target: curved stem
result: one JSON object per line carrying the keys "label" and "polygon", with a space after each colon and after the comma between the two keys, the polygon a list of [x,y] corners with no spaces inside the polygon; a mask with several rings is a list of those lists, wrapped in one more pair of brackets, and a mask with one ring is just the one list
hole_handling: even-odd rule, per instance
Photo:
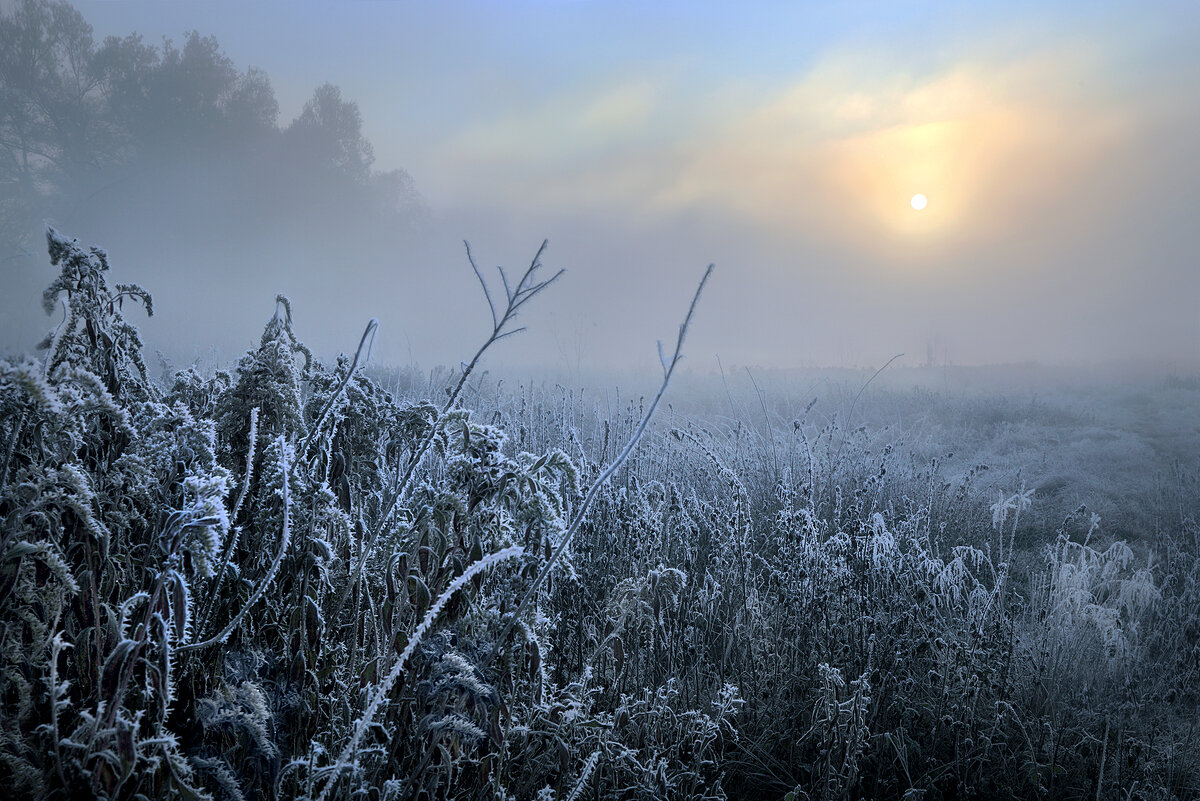
{"label": "curved stem", "polygon": [[290,501],[288,483],[288,471],[286,445],[282,435],[279,439],[281,451],[281,464],[283,511],[282,535],[280,545],[267,574],[257,587],[249,600],[219,633],[204,641],[182,645],[175,648],[178,654],[207,647],[225,641],[237,626],[248,611],[259,601],[274,579],[290,543]]}
{"label": "curved stem", "polygon": [[710,264],[698,286],[684,321],[680,326],[674,353],[669,362],[663,360],[664,373],[662,382],[648,409],[623,449],[592,484],[557,547],[524,595],[520,604],[507,623],[488,658],[488,662],[502,650],[516,623],[531,604],[542,583],[556,563],[563,555],[581,524],[590,506],[603,486],[628,458],[647,428],[668,386],[674,370],[681,359],[684,339],[702,291],[715,266]]}

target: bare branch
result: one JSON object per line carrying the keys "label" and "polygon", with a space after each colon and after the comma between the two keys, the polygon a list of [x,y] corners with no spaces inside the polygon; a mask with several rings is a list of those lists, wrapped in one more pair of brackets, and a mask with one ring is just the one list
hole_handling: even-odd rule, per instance
{"label": "bare branch", "polygon": [[[437,417],[414,453],[385,502],[367,543],[363,547],[354,571],[356,579],[348,585],[335,611],[334,620],[338,617],[349,595],[350,589],[361,580],[366,563],[400,503],[407,494],[437,434],[439,421],[457,404],[467,380],[488,349],[497,342],[524,329],[505,330],[507,325],[516,317],[519,307],[557,280],[566,271],[560,270],[548,279],[534,282],[536,271],[542,266],[540,259],[548,245],[548,240],[543,240],[534,258],[522,276],[515,290],[511,290],[503,268],[498,268],[505,285],[507,303],[504,311],[494,324],[493,330],[472,358],[460,371],[460,376]],[[472,260],[472,267],[483,284],[481,275]]]}
{"label": "bare branch", "polygon": [[496,268],[500,275],[505,291],[507,302],[511,304],[513,295],[509,285],[508,279],[503,267],[498,266]]}
{"label": "bare branch", "polygon": [[493,322],[494,330],[499,324],[495,306],[488,287],[482,275],[473,258],[469,241],[464,240],[468,260],[482,288],[490,310]]}
{"label": "bare branch", "polygon": [[590,506],[603,486],[628,458],[645,432],[669,384],[673,371],[682,358],[682,348],[686,334],[702,291],[713,271],[715,265],[709,264],[697,288],[684,321],[680,326],[674,353],[669,363],[665,367],[663,380],[654,398],[644,416],[623,449],[591,485],[555,550],[524,595],[517,609],[510,618],[485,662],[490,662],[503,648],[514,627],[532,602],[542,583],[563,554],[582,523]]}

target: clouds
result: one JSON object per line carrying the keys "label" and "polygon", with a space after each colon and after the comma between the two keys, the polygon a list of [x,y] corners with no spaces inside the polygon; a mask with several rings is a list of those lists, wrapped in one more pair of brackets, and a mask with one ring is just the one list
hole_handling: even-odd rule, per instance
{"label": "clouds", "polygon": [[[1177,266],[1195,252],[1197,238],[1178,228],[1152,235],[1153,219],[1174,216],[1179,197],[1165,191],[1172,172],[1195,172],[1195,159],[1178,138],[1196,98],[1180,97],[1177,83],[1161,81],[1154,62],[1138,62],[1120,38],[1062,36],[1019,48],[1005,32],[980,37],[940,58],[911,56],[904,41],[882,51],[849,43],[828,47],[793,74],[754,78],[731,69],[718,83],[696,82],[688,70],[654,63],[641,76],[613,75],[547,98],[533,98],[450,139],[438,157],[446,176],[465,164],[481,183],[466,178],[445,196],[471,197],[475,209],[503,206],[510,217],[542,221],[550,229],[622,237],[653,263],[659,254],[732,253],[739,287],[727,310],[753,318],[723,325],[724,350],[778,365],[793,357],[778,341],[826,342],[810,356],[816,361],[871,358],[899,340],[918,353],[932,331],[953,344],[955,357],[970,362],[1023,359],[1188,358],[1199,330],[1181,295],[1198,287]],[[796,319],[780,297],[804,298],[823,307]],[[827,330],[848,317],[870,322],[832,340]],[[918,191],[929,197],[929,209],[915,214],[908,201]]]}
{"label": "clouds", "polygon": [[[549,236],[548,262],[571,269],[518,349],[524,361],[558,360],[556,343],[589,338],[583,350],[598,364],[625,364],[674,323],[663,307],[711,260],[719,267],[691,343],[704,364],[718,350],[726,360],[786,366],[797,362],[878,364],[901,349],[921,355],[934,335],[958,362],[1146,357],[1196,360],[1199,233],[1194,232],[1200,169],[1190,134],[1200,125],[1200,62],[1192,46],[1200,23],[1187,6],[1106,4],[1010,3],[964,5],[865,3],[727,5],[587,3],[306,6],[308,17],[279,5],[224,3],[202,21],[187,4],[102,4],[83,8],[121,33],[137,27],[151,39],[195,27],[215,32],[237,62],[264,66],[287,108],[293,85],[331,78],[358,102],[381,168],[408,167],[430,210],[424,229],[380,258],[367,252],[343,254],[351,278],[387,309],[330,302],[311,336],[333,342],[371,315],[382,317],[379,358],[407,360],[406,335],[418,361],[454,363],[469,345],[470,330],[447,330],[446,319],[468,319],[477,301],[459,241],[468,237],[486,262],[517,264]],[[300,297],[324,279],[289,272],[289,290]],[[289,233],[297,252],[313,250],[304,229]],[[437,293],[450,295],[451,313],[430,314]],[[915,213],[908,201],[918,191],[930,199],[926,211]]]}
{"label": "clouds", "polygon": [[[458,133],[442,148],[437,162],[448,175],[464,174],[453,190],[497,203],[516,198],[532,212],[607,209],[610,214],[636,217],[693,214],[719,219],[731,217],[781,239],[812,238],[877,257],[903,242],[929,246],[991,244],[1045,215],[1047,205],[1064,202],[1085,175],[1138,134],[1134,112],[1120,104],[1129,98],[1094,98],[1075,89],[1103,69],[1095,54],[1070,50],[1031,54],[1020,59],[951,63],[926,74],[912,74],[900,58],[842,49],[769,91],[740,88],[736,74],[718,86],[695,85],[680,73],[640,79],[620,79],[532,103]],[[929,212],[913,215],[907,201],[916,191],[930,196]],[[487,175],[486,186],[473,186],[473,175]]]}

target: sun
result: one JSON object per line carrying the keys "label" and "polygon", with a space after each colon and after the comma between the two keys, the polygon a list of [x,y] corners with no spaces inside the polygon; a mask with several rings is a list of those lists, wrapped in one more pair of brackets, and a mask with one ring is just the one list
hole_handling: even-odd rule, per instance
{"label": "sun", "polygon": [[912,196],[910,203],[913,209],[917,211],[921,211],[925,209],[928,201],[924,194],[916,194]]}

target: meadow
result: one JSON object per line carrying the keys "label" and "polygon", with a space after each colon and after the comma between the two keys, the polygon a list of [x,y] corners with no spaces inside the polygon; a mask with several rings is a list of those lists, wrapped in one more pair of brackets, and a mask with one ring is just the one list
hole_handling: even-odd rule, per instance
{"label": "meadow", "polygon": [[873,371],[677,369],[691,315],[705,313],[699,291],[658,377],[633,379],[631,391],[597,377],[586,389],[554,380],[499,380],[480,367],[492,347],[509,347],[525,302],[552,303],[555,277],[536,257],[525,270],[482,283],[494,331],[459,369],[428,374],[367,365],[373,323],[352,353],[323,364],[302,343],[304,311],[278,297],[258,345],[229,369],[149,376],[135,320],[154,308],[141,286],[110,283],[107,254],[50,231],[49,256],[58,273],[45,295],[46,312],[63,313],[37,355],[0,361],[0,779],[16,798],[713,799],[1182,799],[1200,797],[1200,380],[1162,370],[913,367]]}

